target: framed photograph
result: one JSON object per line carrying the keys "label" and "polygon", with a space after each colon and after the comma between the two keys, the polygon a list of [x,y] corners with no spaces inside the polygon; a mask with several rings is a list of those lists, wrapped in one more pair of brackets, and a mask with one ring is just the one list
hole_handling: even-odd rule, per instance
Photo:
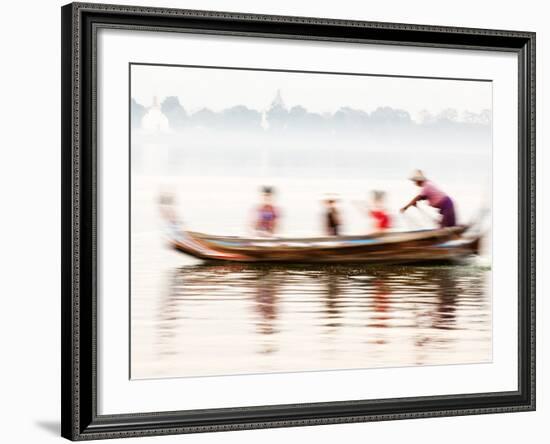
{"label": "framed photograph", "polygon": [[535,409],[535,33],[526,32],[75,3],[62,7],[62,436],[75,440],[522,411]]}

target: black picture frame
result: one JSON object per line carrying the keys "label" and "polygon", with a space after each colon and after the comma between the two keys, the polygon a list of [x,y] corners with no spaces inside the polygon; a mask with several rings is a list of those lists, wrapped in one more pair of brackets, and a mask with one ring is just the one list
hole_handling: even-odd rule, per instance
{"label": "black picture frame", "polygon": [[[72,440],[94,439],[323,424],[524,411],[535,410],[535,32],[526,32],[294,17],[78,3],[62,6],[61,64],[62,104],[62,329],[62,436]],[[512,52],[517,55],[519,68],[519,131],[518,148],[519,170],[518,195],[519,199],[518,336],[518,391],[318,403],[111,415],[97,415],[96,341],[97,315],[96,308],[97,270],[96,217],[97,213],[96,184],[98,169],[96,161],[96,118],[95,47],[96,31],[101,27],[180,32],[194,32],[329,41],[352,42]]]}

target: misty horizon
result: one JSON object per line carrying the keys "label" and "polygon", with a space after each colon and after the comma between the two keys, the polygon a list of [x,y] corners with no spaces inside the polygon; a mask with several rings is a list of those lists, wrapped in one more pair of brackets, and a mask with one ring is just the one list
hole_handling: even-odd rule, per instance
{"label": "misty horizon", "polygon": [[435,114],[425,110],[421,112],[418,120],[414,119],[408,111],[388,106],[379,106],[370,112],[342,105],[334,112],[311,112],[303,105],[286,106],[280,88],[269,107],[263,110],[251,108],[239,103],[215,112],[206,106],[192,111],[186,108],[177,96],[166,96],[160,103],[155,96],[152,100],[153,104],[147,107],[140,103],[132,96],[131,101],[131,124],[133,129],[164,130],[180,130],[198,127],[213,129],[228,129],[235,128],[255,130],[311,130],[315,129],[334,130],[342,129],[349,130],[370,130],[391,126],[395,129],[415,128],[450,129],[457,126],[481,129],[490,128],[492,117],[490,109],[484,109],[478,113],[470,111],[461,112],[453,108],[446,108]]}

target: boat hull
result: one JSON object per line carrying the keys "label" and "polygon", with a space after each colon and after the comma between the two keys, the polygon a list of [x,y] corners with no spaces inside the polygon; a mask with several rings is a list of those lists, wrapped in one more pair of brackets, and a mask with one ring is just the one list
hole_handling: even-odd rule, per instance
{"label": "boat hull", "polygon": [[169,239],[170,246],[176,250],[205,261],[261,262],[318,263],[391,263],[434,262],[457,260],[477,253],[479,245],[479,237],[466,238],[462,236],[467,227],[454,227],[445,229],[376,234],[367,236],[355,236],[308,238],[249,238],[214,236],[201,233],[183,232]]}

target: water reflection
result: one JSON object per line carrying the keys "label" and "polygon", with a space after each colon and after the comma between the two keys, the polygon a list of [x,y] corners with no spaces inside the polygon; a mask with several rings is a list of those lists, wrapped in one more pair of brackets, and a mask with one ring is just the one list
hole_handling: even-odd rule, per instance
{"label": "water reflection", "polygon": [[158,369],[171,369],[171,376],[189,376],[219,374],[268,372],[476,362],[488,362],[491,358],[491,318],[487,285],[490,271],[473,265],[425,267],[413,266],[388,266],[380,267],[320,265],[306,266],[229,264],[186,266],[169,272],[167,291],[159,305],[154,348]]}

